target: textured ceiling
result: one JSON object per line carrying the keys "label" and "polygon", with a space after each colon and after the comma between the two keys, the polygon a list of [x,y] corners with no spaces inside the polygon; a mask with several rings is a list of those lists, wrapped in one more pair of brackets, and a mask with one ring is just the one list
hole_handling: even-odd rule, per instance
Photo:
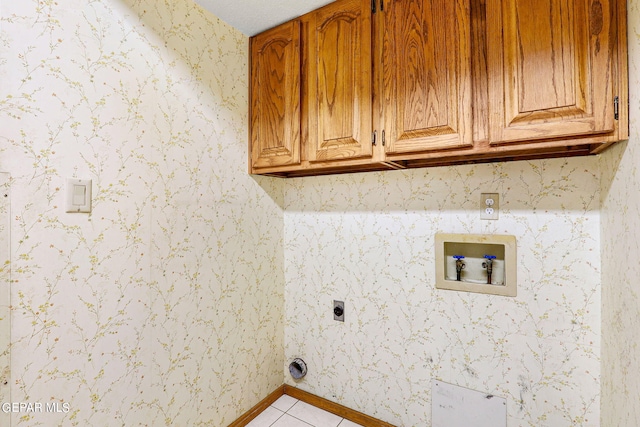
{"label": "textured ceiling", "polygon": [[247,35],[251,36],[301,15],[333,1],[334,0],[194,0],[200,5],[221,19]]}

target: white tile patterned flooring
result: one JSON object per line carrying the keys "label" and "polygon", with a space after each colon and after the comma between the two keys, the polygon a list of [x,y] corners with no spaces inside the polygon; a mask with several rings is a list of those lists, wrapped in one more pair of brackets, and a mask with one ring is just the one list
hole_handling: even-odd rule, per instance
{"label": "white tile patterned flooring", "polygon": [[283,395],[275,402],[249,423],[246,427],[363,427],[357,424],[326,411],[313,406],[287,395]]}

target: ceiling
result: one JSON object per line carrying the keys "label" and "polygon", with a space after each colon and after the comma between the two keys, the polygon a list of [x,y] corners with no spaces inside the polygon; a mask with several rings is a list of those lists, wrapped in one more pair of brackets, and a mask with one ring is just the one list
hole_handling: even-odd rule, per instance
{"label": "ceiling", "polygon": [[219,18],[249,36],[256,34],[332,2],[334,0],[194,0],[199,4]]}

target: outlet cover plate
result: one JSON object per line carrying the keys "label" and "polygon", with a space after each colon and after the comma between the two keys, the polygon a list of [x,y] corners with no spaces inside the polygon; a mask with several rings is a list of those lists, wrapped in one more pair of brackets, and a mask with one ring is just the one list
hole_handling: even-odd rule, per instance
{"label": "outlet cover plate", "polygon": [[480,203],[480,216],[481,220],[497,220],[499,212],[499,193],[482,193]]}

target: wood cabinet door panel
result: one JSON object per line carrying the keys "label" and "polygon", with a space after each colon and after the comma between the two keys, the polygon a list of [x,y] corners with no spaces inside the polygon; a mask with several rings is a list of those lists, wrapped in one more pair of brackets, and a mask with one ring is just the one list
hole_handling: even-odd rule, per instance
{"label": "wood cabinet door panel", "polygon": [[471,146],[472,142],[470,23],[469,0],[396,0],[385,3],[384,31],[382,60],[383,66],[384,127],[386,134],[386,153],[414,152]]}
{"label": "wood cabinet door panel", "polygon": [[300,164],[300,130],[301,126],[300,105],[301,83],[300,22],[296,20],[260,34],[251,39],[251,129],[252,165],[255,168]]}
{"label": "wood cabinet door panel", "polygon": [[611,26],[612,7],[609,0],[489,0],[487,8],[490,107],[490,139],[492,143],[499,143],[603,133],[614,131],[614,85],[613,62],[616,36]]}
{"label": "wood cabinet door panel", "polygon": [[371,13],[368,0],[342,0],[321,8],[311,16],[309,26],[309,48],[308,55],[307,96],[309,116],[309,145],[308,156],[310,161],[322,161],[370,157],[372,153],[371,133],[372,129]]}

